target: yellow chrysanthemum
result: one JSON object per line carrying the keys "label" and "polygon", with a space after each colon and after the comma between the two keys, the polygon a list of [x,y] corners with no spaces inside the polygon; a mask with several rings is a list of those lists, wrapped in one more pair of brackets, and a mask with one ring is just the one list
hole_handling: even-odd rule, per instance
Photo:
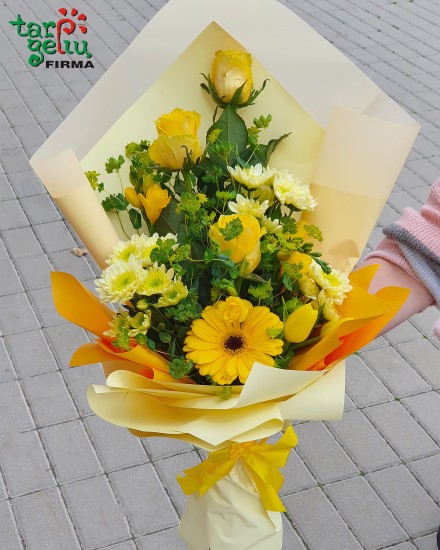
{"label": "yellow chrysanthemum", "polygon": [[186,286],[178,279],[159,299],[157,305],[159,307],[166,307],[178,304],[182,300],[188,295],[188,290]]}
{"label": "yellow chrysanthemum", "polygon": [[173,283],[174,270],[170,269],[166,270],[166,265],[159,265],[155,262],[152,267],[147,270],[145,277],[141,286],[138,290],[138,294],[150,296],[156,294],[164,294],[172,287]]}
{"label": "yellow chrysanthemum", "polygon": [[346,296],[346,293],[352,289],[348,276],[345,274],[333,268],[330,274],[325,274],[321,267],[317,262],[313,260],[310,266],[310,273],[313,278],[319,287],[324,290],[327,297],[331,298],[337,304],[341,304]]}
{"label": "yellow chrysanthemum", "polygon": [[[132,256],[136,259],[141,260],[144,267],[152,264],[150,257],[152,250],[156,247],[159,237],[158,233],[154,233],[151,237],[144,234],[138,235],[137,234],[133,235],[129,241],[120,241],[113,247],[112,252],[106,262],[109,266],[120,260],[127,261]],[[172,239],[177,242],[177,236],[170,233],[165,236],[161,237],[163,240]]]}
{"label": "yellow chrysanthemum", "polygon": [[[214,382],[223,385],[230,384],[239,377],[240,383],[245,383],[253,364],[257,362],[270,366],[274,365],[274,357],[282,352],[283,340],[268,336],[268,329],[283,329],[283,322],[265,306],[253,306],[248,301],[234,298],[234,302],[217,302],[214,306],[205,308],[201,319],[194,320],[186,338],[184,349],[187,359],[193,361],[200,374],[211,376]],[[243,301],[242,308],[236,301]]]}
{"label": "yellow chrysanthemum", "polygon": [[145,272],[140,261],[131,256],[128,261],[119,260],[104,270],[100,279],[95,280],[100,299],[104,302],[108,302],[113,303],[117,302],[126,303],[131,299],[141,286],[145,276]]}

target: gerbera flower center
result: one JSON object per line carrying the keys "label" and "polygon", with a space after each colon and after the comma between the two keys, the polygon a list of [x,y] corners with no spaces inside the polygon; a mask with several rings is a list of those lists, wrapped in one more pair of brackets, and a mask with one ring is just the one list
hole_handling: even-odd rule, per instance
{"label": "gerbera flower center", "polygon": [[239,334],[231,334],[226,337],[223,343],[223,347],[226,352],[230,354],[237,354],[241,352],[247,348],[247,339],[243,334]]}

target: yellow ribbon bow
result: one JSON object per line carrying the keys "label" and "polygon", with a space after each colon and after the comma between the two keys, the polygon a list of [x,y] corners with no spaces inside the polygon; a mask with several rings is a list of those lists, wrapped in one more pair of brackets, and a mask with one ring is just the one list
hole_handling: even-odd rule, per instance
{"label": "yellow ribbon bow", "polygon": [[296,434],[290,425],[276,444],[267,444],[267,437],[258,442],[236,443],[224,449],[210,453],[208,459],[196,466],[184,471],[186,477],[178,477],[177,479],[183,491],[187,495],[197,492],[202,496],[221,479],[230,473],[239,459],[243,467],[254,483],[265,509],[269,511],[282,512],[285,508],[278,494],[285,479],[278,468],[284,467],[291,450],[296,446],[298,439]]}

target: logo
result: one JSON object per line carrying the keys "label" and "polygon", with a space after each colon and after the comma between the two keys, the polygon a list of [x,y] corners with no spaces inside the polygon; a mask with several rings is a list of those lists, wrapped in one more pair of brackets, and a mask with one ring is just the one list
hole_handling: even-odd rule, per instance
{"label": "logo", "polygon": [[[39,67],[44,61],[46,68],[95,68],[91,60],[92,55],[88,50],[88,44],[86,40],[67,39],[65,35],[70,35],[75,31],[83,35],[87,33],[86,21],[88,17],[83,13],[79,13],[77,9],[72,7],[69,18],[67,8],[61,8],[57,11],[63,16],[56,22],[52,21],[39,23],[33,22],[25,22],[19,14],[16,20],[8,22],[16,28],[18,36],[26,38],[28,50],[31,54],[28,59],[28,63],[34,67]],[[77,56],[81,59],[65,60],[46,60],[46,56],[52,56],[57,54]]]}

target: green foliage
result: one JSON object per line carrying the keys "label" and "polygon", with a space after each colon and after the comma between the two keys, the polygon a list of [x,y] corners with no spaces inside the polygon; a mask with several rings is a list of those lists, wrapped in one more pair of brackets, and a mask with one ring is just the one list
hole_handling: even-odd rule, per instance
{"label": "green foliage", "polygon": [[172,359],[169,365],[169,369],[171,376],[176,379],[180,379],[190,374],[194,367],[194,363],[192,361],[188,361],[182,356],[180,357],[176,357]]}
{"label": "green foliage", "polygon": [[110,212],[117,212],[126,210],[129,204],[125,197],[120,193],[116,194],[112,194],[105,198],[101,203],[105,211]]}
{"label": "green foliage", "polygon": [[242,233],[244,229],[241,221],[239,218],[235,218],[226,224],[225,228],[220,228],[219,231],[223,237],[225,241],[230,241],[234,239],[239,237]]}
{"label": "green foliage", "polygon": [[121,168],[125,161],[124,157],[121,154],[117,159],[114,157],[110,157],[105,164],[105,169],[108,174],[118,172]]}

